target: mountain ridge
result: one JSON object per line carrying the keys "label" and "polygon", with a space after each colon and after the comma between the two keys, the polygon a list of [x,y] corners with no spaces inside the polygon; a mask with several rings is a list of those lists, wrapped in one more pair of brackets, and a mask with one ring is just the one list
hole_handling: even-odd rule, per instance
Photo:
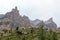
{"label": "mountain ridge", "polygon": [[[16,26],[16,27],[19,26],[19,27],[40,27],[42,25],[46,26],[46,27],[50,28],[51,27],[51,28],[57,28],[57,24],[53,20],[53,18],[50,18],[49,20],[45,21],[42,22],[42,20],[37,19],[33,21],[29,19],[29,17],[28,16],[21,16],[17,7],[15,7],[14,9],[12,9],[12,11],[8,12],[3,17],[0,17],[0,22],[6,23],[5,22],[13,23],[13,26]],[[1,19],[3,19],[1,20]],[[7,20],[5,21],[5,20]],[[2,21],[3,20],[3,21]]]}

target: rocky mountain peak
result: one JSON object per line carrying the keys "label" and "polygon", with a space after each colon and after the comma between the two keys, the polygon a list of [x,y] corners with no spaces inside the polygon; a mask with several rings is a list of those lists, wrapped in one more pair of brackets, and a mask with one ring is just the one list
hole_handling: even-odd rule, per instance
{"label": "rocky mountain peak", "polygon": [[[41,25],[45,25],[47,27],[52,28],[56,28],[57,26],[55,22],[54,23],[53,18],[51,18],[48,20],[44,22],[44,21],[37,19],[32,21],[29,19],[30,18],[24,15],[25,16],[21,16],[17,7],[16,5],[16,7],[12,9],[12,11],[6,13],[3,17],[3,19],[0,19],[1,22],[5,21],[5,20],[8,21],[12,21],[13,22],[15,26],[13,27],[17,26],[22,27],[32,27],[30,26],[35,27],[40,27]],[[2,21],[2,20],[3,20],[3,21]]]}
{"label": "rocky mountain peak", "polygon": [[53,22],[53,18],[49,18],[51,19],[47,20],[47,22]]}
{"label": "rocky mountain peak", "polygon": [[18,8],[17,7],[16,5],[15,8],[12,9],[12,12],[19,12]]}
{"label": "rocky mountain peak", "polygon": [[51,28],[52,29],[57,28],[57,26],[55,22],[54,23],[53,18],[48,19],[50,20],[45,21],[45,24],[47,28]]}
{"label": "rocky mountain peak", "polygon": [[17,7],[16,7],[14,8],[13,8],[11,12],[7,12],[5,15],[5,17],[9,19],[9,20],[13,20],[12,21],[16,26],[18,24],[22,27],[29,27],[30,25],[30,19],[26,16],[21,16],[19,13],[19,11]]}

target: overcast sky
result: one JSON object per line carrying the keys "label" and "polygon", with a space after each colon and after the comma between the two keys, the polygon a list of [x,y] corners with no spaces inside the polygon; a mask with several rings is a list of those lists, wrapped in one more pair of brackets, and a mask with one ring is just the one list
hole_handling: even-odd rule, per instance
{"label": "overcast sky", "polygon": [[38,19],[43,20],[47,20],[52,17],[53,17],[54,22],[59,26],[60,26],[60,0],[0,0],[0,14],[7,14],[5,13],[11,11],[11,9],[15,7],[16,6],[17,6],[20,12],[20,15],[24,15],[28,16],[31,20]]}

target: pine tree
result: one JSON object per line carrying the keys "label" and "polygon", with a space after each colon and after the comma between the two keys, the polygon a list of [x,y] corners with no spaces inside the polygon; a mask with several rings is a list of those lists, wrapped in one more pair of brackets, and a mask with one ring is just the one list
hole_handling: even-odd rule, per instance
{"label": "pine tree", "polygon": [[52,29],[49,29],[48,36],[48,40],[53,40],[53,36],[52,38],[53,33]]}
{"label": "pine tree", "polygon": [[34,31],[32,27],[31,29],[31,33],[35,32]]}
{"label": "pine tree", "polygon": [[26,40],[26,38],[24,34],[22,40]]}
{"label": "pine tree", "polygon": [[38,37],[39,40],[45,40],[45,33],[44,26],[41,26],[39,30]]}
{"label": "pine tree", "polygon": [[51,28],[48,34],[50,34],[48,36],[48,40],[58,40],[56,32],[53,32]]}
{"label": "pine tree", "polygon": [[19,29],[19,27],[16,27],[17,32]]}
{"label": "pine tree", "polygon": [[31,38],[33,38],[33,34],[34,30],[35,29],[31,28],[31,33],[30,31],[31,35]]}
{"label": "pine tree", "polygon": [[54,40],[58,40],[56,32],[53,32],[53,37],[52,35],[53,39]]}

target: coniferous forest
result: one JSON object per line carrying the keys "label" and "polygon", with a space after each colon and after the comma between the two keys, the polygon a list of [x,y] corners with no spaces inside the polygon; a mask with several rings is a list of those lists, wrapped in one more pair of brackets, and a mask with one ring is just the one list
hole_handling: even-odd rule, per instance
{"label": "coniferous forest", "polygon": [[30,28],[27,28],[23,29],[25,28],[19,29],[19,27],[16,27],[13,31],[13,28],[10,29],[12,30],[4,30],[3,29],[4,33],[0,33],[0,40],[60,40],[60,33],[58,32],[53,31],[50,29],[44,28],[44,26],[39,27],[41,28],[32,28],[34,27]]}

